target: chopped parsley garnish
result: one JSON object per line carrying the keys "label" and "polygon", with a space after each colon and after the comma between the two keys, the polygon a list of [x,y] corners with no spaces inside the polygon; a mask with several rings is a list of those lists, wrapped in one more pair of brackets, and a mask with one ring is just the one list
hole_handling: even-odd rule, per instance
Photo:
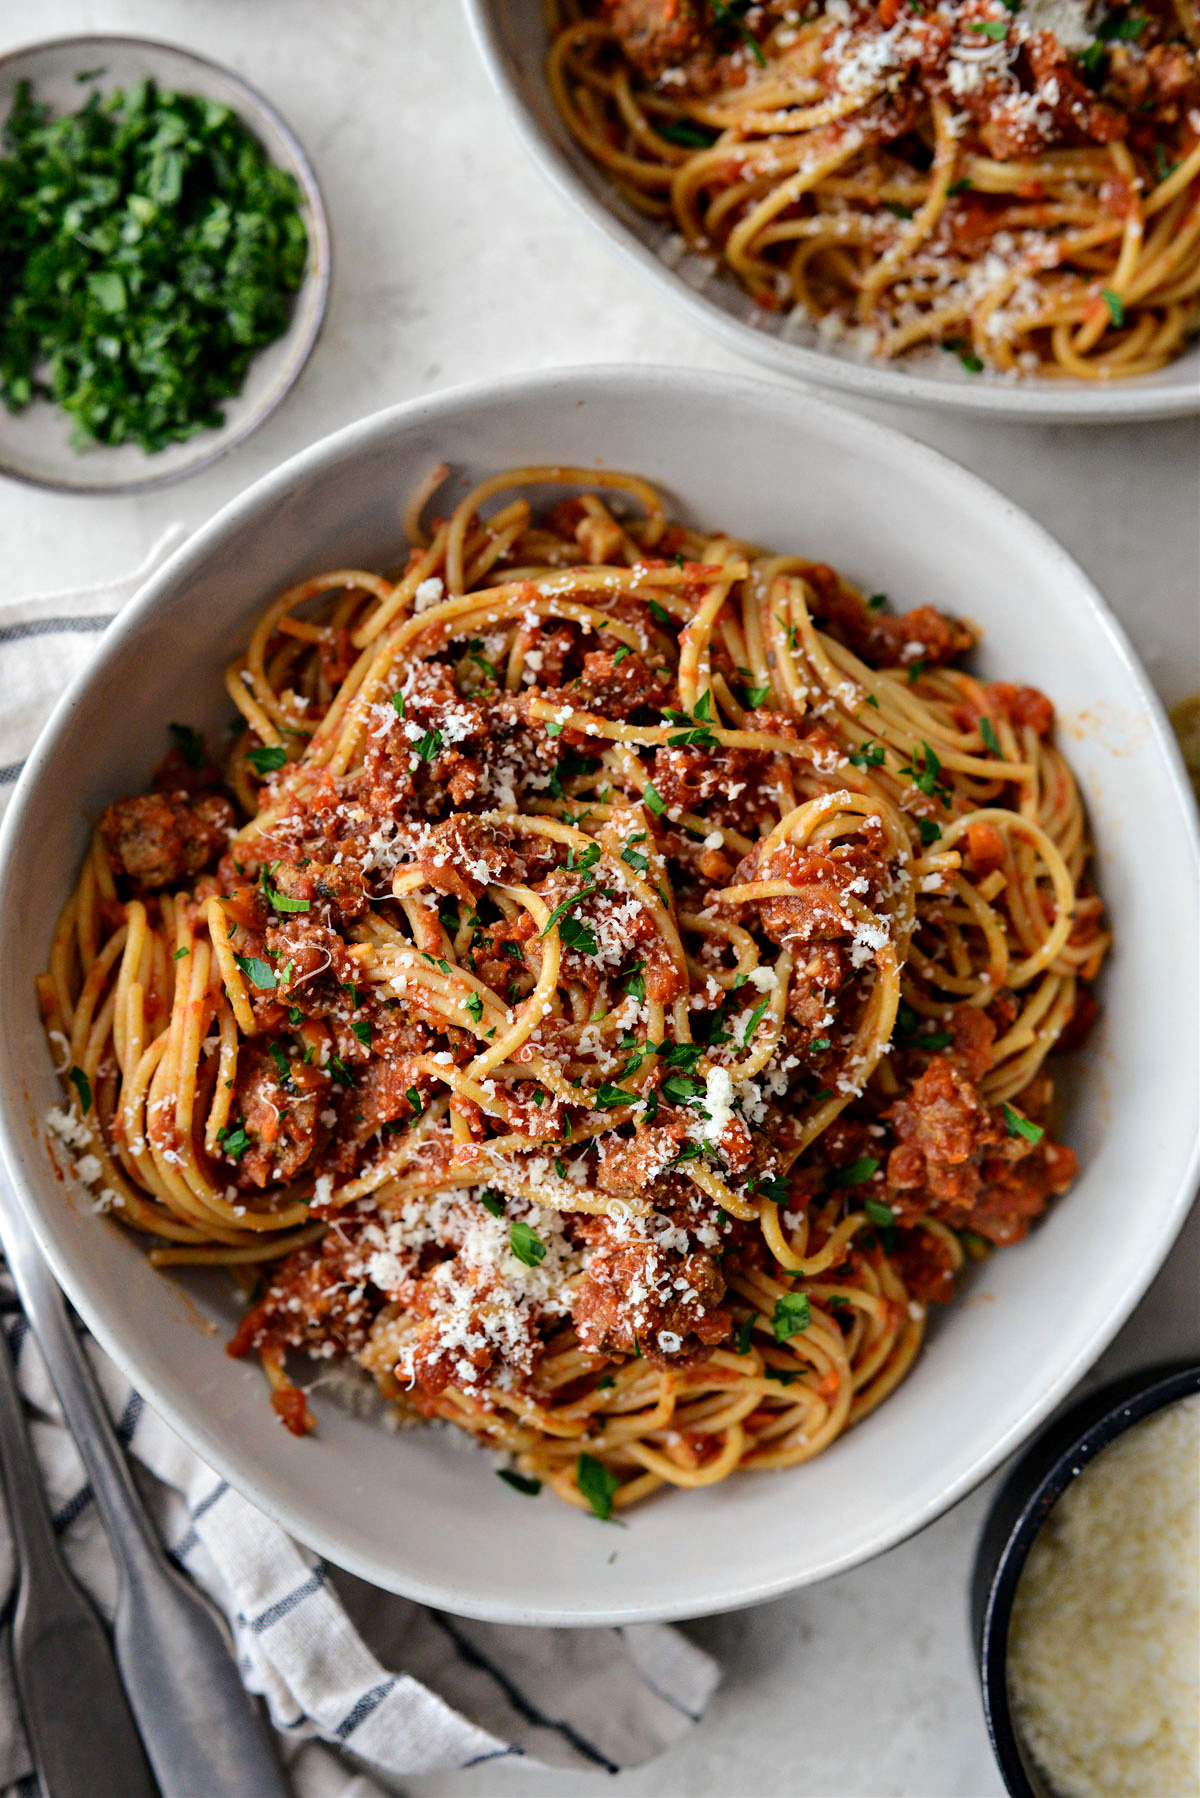
{"label": "chopped parsley garnish", "polygon": [[440,732],[435,729],[429,729],[411,745],[415,754],[422,759],[432,762],[436,760],[443,747],[443,739]]}
{"label": "chopped parsley garnish", "polygon": [[1007,1132],[1010,1136],[1022,1138],[1035,1145],[1040,1142],[1045,1134],[1044,1128],[1035,1124],[1024,1116],[1008,1103],[1004,1102],[1001,1107]]}
{"label": "chopped parsley garnish", "polygon": [[937,797],[948,810],[951,802],[950,789],[939,778],[942,772],[942,766],[939,759],[928,743],[923,740],[920,745],[923,755],[921,767],[916,767],[917,751],[912,751],[912,761],[902,766],[899,773],[909,776],[916,788],[928,797]]}
{"label": "chopped parsley garnish", "polygon": [[[198,769],[203,767],[207,758],[202,734],[188,725],[173,722],[168,727],[171,736],[188,765]],[[0,336],[0,396],[4,391],[3,340]],[[0,226],[4,216],[0,212]],[[4,326],[0,324],[0,332]]]}
{"label": "chopped parsley garnish", "polygon": [[510,1245],[513,1255],[526,1266],[537,1266],[547,1255],[547,1246],[536,1234],[525,1220],[517,1220],[512,1226],[510,1237]]}
{"label": "chopped parsley garnish", "polygon": [[919,835],[922,845],[928,847],[941,838],[942,833],[941,828],[935,820],[925,817],[918,817],[916,821]]}
{"label": "chopped parsley garnish", "polygon": [[679,119],[655,126],[659,135],[668,141],[683,147],[708,148],[716,141],[716,134],[704,127],[689,119]]}
{"label": "chopped parsley garnish", "polygon": [[621,860],[637,872],[646,872],[649,867],[649,859],[647,855],[635,847],[637,843],[645,841],[648,834],[643,831],[634,835],[621,853]]}
{"label": "chopped parsley garnish", "polygon": [[612,665],[614,669],[620,665],[633,652],[630,645],[622,643],[617,646],[612,655]]}
{"label": "chopped parsley garnish", "polygon": [[247,754],[247,758],[258,775],[265,778],[269,773],[280,769],[286,764],[287,758],[285,749],[281,746],[263,745],[250,749]]}
{"label": "chopped parsley garnish", "polygon": [[1108,288],[1102,288],[1101,296],[1105,303],[1113,326],[1119,329],[1125,325],[1125,307],[1122,298],[1115,292]]}
{"label": "chopped parsley garnish", "polygon": [[947,351],[957,354],[962,365],[967,372],[975,374],[983,372],[984,362],[964,339],[957,337],[952,337],[944,340],[942,347]]}
{"label": "chopped parsley garnish", "polygon": [[565,946],[587,956],[596,957],[599,947],[596,936],[589,926],[574,917],[567,916],[562,918],[559,924],[559,934]]}
{"label": "chopped parsley garnish", "polygon": [[585,871],[596,865],[599,861],[601,856],[600,845],[592,840],[577,856],[574,850],[570,849],[567,856],[566,865],[568,871]]}
{"label": "chopped parsley garnish", "polygon": [[1096,39],[1106,42],[1117,41],[1129,42],[1136,40],[1146,28],[1147,21],[1144,16],[1119,10],[1106,16],[1096,28]]}
{"label": "chopped parsley garnish", "polygon": [[739,1324],[736,1335],[736,1351],[740,1356],[748,1353],[750,1348],[754,1326],[757,1320],[758,1314],[753,1311]]}
{"label": "chopped parsley garnish", "polygon": [[628,974],[623,977],[621,982],[627,994],[640,1002],[644,1002],[645,996],[644,963],[638,963]]}
{"label": "chopped parsley garnish", "polygon": [[742,1045],[743,1049],[748,1046],[770,1005],[770,999],[766,998],[753,1011],[746,1025],[742,1039]]}
{"label": "chopped parsley garnish", "polygon": [[414,1086],[406,1090],[405,1097],[412,1108],[416,1117],[422,1115],[424,1108],[423,1100],[418,1089]]}
{"label": "chopped parsley garnish", "polygon": [[647,604],[652,617],[659,623],[667,627],[671,627],[672,619],[670,614],[658,601],[651,599]]}
{"label": "chopped parsley garnish", "polygon": [[829,1050],[831,1046],[831,1039],[828,1037],[821,1037],[812,1040],[809,1046],[810,1053],[823,1053]]}
{"label": "chopped parsley garnish", "polygon": [[883,745],[878,743],[869,743],[860,751],[851,753],[848,758],[852,765],[863,769],[881,765],[885,757],[885,750]]}
{"label": "chopped parsley garnish", "polygon": [[870,594],[866,601],[867,608],[872,611],[881,611],[887,608],[889,602],[887,594],[880,592]]}
{"label": "chopped parsley garnish", "polygon": [[520,1494],[527,1496],[536,1496],[541,1492],[542,1482],[535,1478],[523,1475],[511,1469],[498,1469],[497,1474],[503,1481]]}
{"label": "chopped parsley garnish", "polygon": [[[539,939],[547,936],[550,932],[564,917],[572,907],[599,890],[599,883],[593,882],[582,888],[574,895],[567,898],[554,908],[549,917],[547,923],[539,934]],[[596,953],[594,947],[591,953]]]}
{"label": "chopped parsley garnish", "polygon": [[743,15],[756,4],[756,0],[712,0],[712,12],[717,23],[729,27],[740,35],[759,66],[765,67],[767,59],[758,41],[745,22]]}
{"label": "chopped parsley garnish", "polygon": [[172,960],[176,962],[188,956],[190,952],[188,948],[185,946],[177,949],[172,956]]}
{"label": "chopped parsley garnish", "polygon": [[1008,27],[1004,22],[989,20],[974,20],[969,23],[968,29],[994,41],[1000,41],[1006,37]]}
{"label": "chopped parsley garnish", "polygon": [[551,718],[543,721],[544,728],[547,735],[553,738],[560,736],[563,728],[563,724],[560,720]]}
{"label": "chopped parsley garnish", "polygon": [[697,1076],[684,1072],[671,1072],[662,1081],[661,1092],[664,1099],[669,1103],[681,1105],[694,1103],[706,1092],[706,1082]]}
{"label": "chopped parsley garnish", "polygon": [[807,1293],[787,1292],[778,1297],[771,1320],[775,1341],[782,1343],[807,1329],[811,1322],[811,1306]]}
{"label": "chopped parsley garnish", "polygon": [[73,1066],[70,1071],[69,1076],[70,1083],[74,1086],[78,1096],[82,1115],[86,1117],[92,1106],[92,1091],[89,1079],[85,1072],[77,1066]]}
{"label": "chopped parsley garnish", "polygon": [[399,718],[404,719],[405,715],[405,700],[402,692],[398,691],[392,694],[391,699],[391,703]]}
{"label": "chopped parsley garnish", "polygon": [[466,999],[464,1008],[474,1021],[478,1023],[482,1021],[484,1007],[483,1002],[479,994],[473,993]]}
{"label": "chopped parsley garnish", "polygon": [[888,211],[901,220],[909,221],[915,216],[912,208],[893,202],[884,202],[884,209]]}
{"label": "chopped parsley garnish", "polygon": [[971,190],[972,183],[969,177],[960,177],[947,188],[947,197],[957,197]]}
{"label": "chopped parsley garnish", "polygon": [[775,1381],[785,1386],[789,1385],[801,1377],[801,1370],[787,1370],[768,1367],[764,1369],[765,1377]]}
{"label": "chopped parsley garnish", "polygon": [[763,705],[771,690],[770,685],[750,686],[744,690],[748,709],[756,709]]}
{"label": "chopped parsley garnish", "polygon": [[[309,900],[293,898],[278,891],[272,884],[269,877],[270,871],[265,863],[260,869],[259,879],[262,890],[269,906],[275,911],[281,913],[308,913],[312,907]],[[272,869],[277,864],[270,864]]]}
{"label": "chopped parsley garnish", "polygon": [[788,1180],[781,1176],[760,1177],[753,1189],[772,1202],[778,1205],[785,1203],[788,1199],[790,1190]]}
{"label": "chopped parsley garnish", "polygon": [[604,1521],[610,1520],[614,1498],[620,1484],[619,1476],[600,1461],[585,1452],[580,1452],[576,1465],[576,1484],[580,1493],[586,1500],[597,1517]]}
{"label": "chopped parsley garnish", "polygon": [[830,1183],[835,1186],[854,1186],[862,1183],[871,1178],[879,1168],[880,1162],[877,1157],[865,1156],[853,1163],[834,1172],[830,1178]]}
{"label": "chopped parsley garnish", "polygon": [[286,331],[308,257],[299,189],[228,106],[202,96],[161,90],[142,80],[122,92],[92,93],[79,111],[57,116],[19,82],[4,132],[4,179],[0,204],[0,398],[11,412],[23,411],[39,394],[52,399],[72,417],[78,442],[136,443],[149,453],[223,423],[222,402],[240,392],[253,357]]}
{"label": "chopped parsley garnish", "polygon": [[233,958],[236,965],[243,974],[259,991],[273,991],[277,984],[275,971],[262,958],[246,956],[235,953]]}
{"label": "chopped parsley garnish", "polygon": [[991,753],[1000,756],[1002,752],[992,724],[990,719],[985,715],[980,717],[979,726],[979,732],[982,740]]}
{"label": "chopped parsley garnish", "polygon": [[654,816],[661,816],[666,810],[666,803],[660,796],[652,783],[648,782],[642,796],[644,803]]}
{"label": "chopped parsley garnish", "polygon": [[334,1080],[344,1086],[352,1088],[357,1085],[356,1077],[351,1069],[339,1058],[331,1056],[327,1065]]}
{"label": "chopped parsley garnish", "polygon": [[864,1204],[864,1211],[866,1216],[871,1223],[882,1228],[888,1227],[894,1223],[894,1213],[891,1207],[885,1203],[873,1198],[867,1198]]}
{"label": "chopped parsley garnish", "polygon": [[250,1145],[252,1141],[240,1121],[236,1126],[227,1126],[218,1131],[217,1139],[226,1158],[238,1160]]}
{"label": "chopped parsley garnish", "polygon": [[480,1201],[484,1209],[492,1216],[498,1218],[504,1214],[505,1208],[504,1198],[493,1190],[484,1190],[480,1196]]}
{"label": "chopped parsley garnish", "polygon": [[368,1020],[357,1020],[352,1022],[350,1027],[353,1034],[363,1046],[370,1048],[372,1041],[372,1026]]}
{"label": "chopped parsley garnish", "polygon": [[573,751],[569,751],[561,757],[556,768],[552,771],[549,784],[549,790],[552,796],[559,798],[563,797],[562,780],[586,776],[596,773],[600,767],[598,759],[581,756]]}
{"label": "chopped parsley garnish", "polygon": [[592,1107],[601,1110],[609,1110],[621,1105],[637,1102],[638,1095],[606,1081],[598,1088]]}

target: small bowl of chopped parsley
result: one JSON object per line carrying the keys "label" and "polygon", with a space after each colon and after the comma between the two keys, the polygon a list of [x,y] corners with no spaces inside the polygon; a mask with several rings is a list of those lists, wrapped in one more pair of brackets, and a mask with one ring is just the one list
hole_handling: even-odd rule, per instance
{"label": "small bowl of chopped parsley", "polygon": [[0,57],[0,473],[59,490],[121,492],[174,480],[214,460],[261,423],[292,388],[317,339],[327,303],[330,273],[329,231],[316,179],[297,140],[274,110],[238,77],[185,50],[144,40],[91,35],[30,46]]}

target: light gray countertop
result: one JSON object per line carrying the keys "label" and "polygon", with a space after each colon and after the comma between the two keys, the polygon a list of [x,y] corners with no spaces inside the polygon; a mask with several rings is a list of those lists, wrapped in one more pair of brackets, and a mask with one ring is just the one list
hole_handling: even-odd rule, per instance
{"label": "light gray countertop", "polygon": [[[755,372],[662,304],[548,189],[515,142],[481,73],[455,0],[8,0],[0,16],[0,48],[71,32],[122,31],[176,41],[231,66],[268,94],[299,134],[314,162],[331,215],[336,263],[330,316],[315,358],[287,403],[249,442],[194,480],[140,497],[86,499],[44,494],[0,480],[0,536],[10,594],[72,588],[131,570],[171,521],[192,527],[293,451],[367,411],[438,388],[536,367],[600,361],[663,362]],[[982,1725],[967,1625],[967,1580],[990,1485],[914,1539],[865,1567],[762,1608],[687,1626],[723,1662],[726,1677],[706,1719],[664,1760],[606,1782],[604,1791],[658,1798],[787,1794],[845,1798],[988,1798],[1001,1792]],[[1189,422],[1105,428],[1007,427],[852,402],[966,463],[1045,523],[1090,573],[1119,615],[1163,696],[1170,702],[1200,687],[1200,510],[1197,499],[1197,428]],[[1163,1273],[1096,1373],[1199,1350],[1200,1219],[1196,1214]],[[489,1769],[411,1782],[414,1795],[598,1792],[599,1778]],[[797,1527],[803,1528],[803,1492],[797,1485]]]}

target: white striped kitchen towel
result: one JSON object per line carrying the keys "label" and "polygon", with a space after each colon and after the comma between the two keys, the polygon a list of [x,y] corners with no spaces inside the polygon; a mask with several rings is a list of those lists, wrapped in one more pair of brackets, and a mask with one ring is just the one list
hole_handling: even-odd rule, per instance
{"label": "white striped kitchen towel", "polygon": [[[677,1631],[662,1626],[576,1631],[507,1628],[464,1621],[380,1592],[322,1563],[231,1489],[166,1427],[94,1344],[88,1342],[105,1394],[170,1554],[222,1607],[233,1629],[245,1684],[266,1697],[299,1798],[377,1798],[412,1774],[504,1761],[612,1772],[654,1757],[699,1719],[719,1676],[714,1663]],[[183,534],[170,529],[128,579],[80,591],[0,604],[0,809],[63,685],[86,664],[104,627]],[[56,1530],[72,1568],[104,1612],[111,1607],[115,1572],[86,1479],[21,1311],[6,1281],[0,1285],[0,1317],[17,1364]],[[0,1789],[32,1798],[36,1793],[5,1645],[0,1654]],[[7,1627],[13,1602],[14,1570],[6,1521],[0,1511],[0,1616]]]}

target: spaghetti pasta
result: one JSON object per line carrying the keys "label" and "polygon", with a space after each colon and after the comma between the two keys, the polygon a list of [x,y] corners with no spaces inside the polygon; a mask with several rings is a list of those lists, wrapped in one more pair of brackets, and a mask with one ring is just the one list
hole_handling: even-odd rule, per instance
{"label": "spaghetti pasta", "polygon": [[1148,0],[1088,7],[1084,0],[823,0],[808,6],[688,0],[552,0],[549,83],[568,129],[638,211],[673,221],[689,248],[730,269],[761,308],[817,324],[819,340],[885,359],[939,347],[957,352],[967,369],[1105,381],[1147,374],[1176,358],[1200,322],[1200,27],[1193,0]]}
{"label": "spaghetti pasta", "polygon": [[227,681],[240,723],[223,768],[184,726],[148,793],[109,806],[57,928],[39,996],[74,1099],[51,1119],[104,1208],[153,1240],[156,1264],[225,1263],[253,1297],[231,1348],[261,1354],[283,1420],[301,1433],[313,1419],[285,1364],[289,1349],[355,1361],[403,1411],[448,1419],[513,1457],[518,1476],[607,1513],[654,1490],[806,1461],[884,1399],[913,1364],[931,1301],[950,1298],[966,1260],[1015,1239],[1074,1175],[1074,1153],[1054,1140],[1047,1052],[1083,1033],[1106,940],[1079,793],[1051,738],[1051,704],[1034,689],[984,682],[958,666],[975,633],[927,606],[896,616],[824,565],[672,522],[656,489],[635,476],[552,467],[516,469],[483,483],[425,531],[433,480],[407,513],[410,553],[398,577],[346,569],[301,582],[269,605]]}

